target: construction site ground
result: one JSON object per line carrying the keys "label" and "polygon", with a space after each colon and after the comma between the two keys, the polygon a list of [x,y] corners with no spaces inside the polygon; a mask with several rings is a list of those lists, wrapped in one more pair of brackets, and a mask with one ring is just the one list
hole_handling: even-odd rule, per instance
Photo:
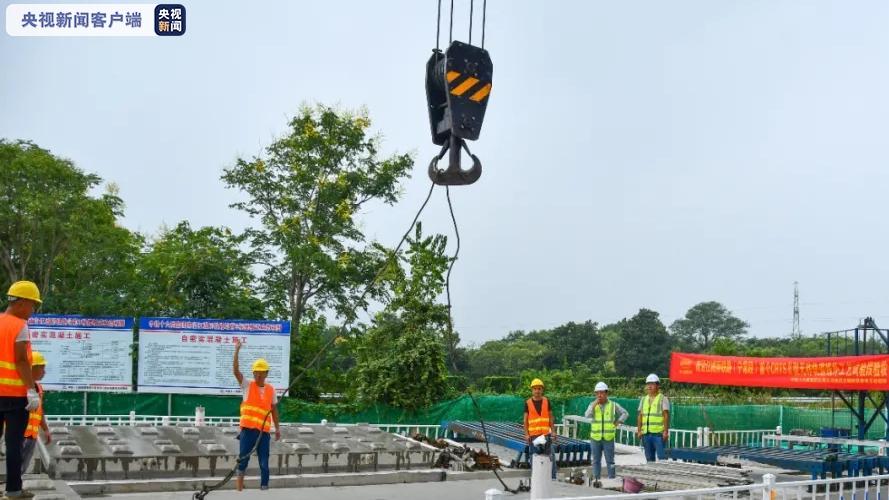
{"label": "construction site ground", "polygon": [[[483,499],[485,491],[491,489],[504,490],[503,486],[490,471],[461,472],[449,470],[419,468],[411,470],[352,473],[314,473],[294,475],[271,475],[271,490],[260,492],[258,476],[248,474],[245,492],[235,492],[233,480],[220,490],[210,493],[206,500],[235,500],[258,495],[269,500],[279,499],[308,498],[323,500],[404,500],[421,498],[425,500],[449,500],[454,498]],[[221,478],[184,478],[75,481],[53,481],[43,475],[33,475],[26,483],[26,487],[40,490],[37,500],[54,500],[107,497],[116,500],[188,500],[203,483],[214,483]],[[604,496],[620,491],[621,479],[603,480],[602,488],[573,484],[563,481],[574,469],[566,467],[559,470],[560,480],[550,483],[552,497]],[[750,470],[750,480],[760,482],[764,473],[776,474],[779,482],[805,480],[806,476],[756,464],[744,464],[744,468]],[[638,465],[646,462],[640,448],[618,445],[615,461],[619,467]],[[516,488],[522,480],[526,485],[530,477],[530,470],[506,468],[500,475],[510,488]],[[491,445],[491,452],[501,457],[507,464],[516,454],[504,447]],[[514,495],[507,493],[501,498],[528,499],[531,494],[524,492]],[[473,448],[483,447],[482,443],[470,443]]]}

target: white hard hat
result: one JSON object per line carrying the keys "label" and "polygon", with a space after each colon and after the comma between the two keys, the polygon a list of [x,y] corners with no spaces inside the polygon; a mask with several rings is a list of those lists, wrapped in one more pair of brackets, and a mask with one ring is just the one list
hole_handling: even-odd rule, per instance
{"label": "white hard hat", "polygon": [[659,383],[660,381],[659,377],[655,374],[653,373],[648,375],[645,382],[648,383]]}
{"label": "white hard hat", "polygon": [[604,391],[608,391],[609,389],[606,383],[599,381],[595,386],[595,392]]}

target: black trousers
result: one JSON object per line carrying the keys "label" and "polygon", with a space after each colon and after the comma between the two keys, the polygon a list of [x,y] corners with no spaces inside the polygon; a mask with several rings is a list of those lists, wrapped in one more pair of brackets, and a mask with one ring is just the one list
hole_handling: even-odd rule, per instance
{"label": "black trousers", "polygon": [[24,397],[0,397],[0,433],[5,432],[6,458],[6,492],[11,493],[20,492],[22,488],[22,447],[29,417],[29,413],[26,409],[28,399]]}

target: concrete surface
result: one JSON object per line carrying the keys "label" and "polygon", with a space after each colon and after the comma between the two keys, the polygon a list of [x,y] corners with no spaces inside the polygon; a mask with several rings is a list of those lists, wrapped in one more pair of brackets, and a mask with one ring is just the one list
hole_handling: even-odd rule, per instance
{"label": "concrete surface", "polygon": [[[483,500],[485,491],[492,488],[503,489],[492,473],[489,479],[404,484],[333,487],[321,487],[305,489],[284,488],[280,489],[273,488],[267,491],[249,490],[240,493],[232,490],[211,493],[205,500],[244,500],[258,495],[265,500],[292,500],[298,498],[309,498],[315,500],[434,500]],[[148,493],[117,495],[110,496],[114,500],[149,500],[184,500],[191,499],[192,492],[179,492],[177,493]],[[552,493],[564,497],[584,495],[597,496],[615,493],[612,491],[600,490],[563,483],[556,483],[552,485]],[[517,495],[505,494],[502,500],[529,500],[529,493],[525,492]],[[504,479],[510,487],[515,487],[519,484],[517,478]]]}

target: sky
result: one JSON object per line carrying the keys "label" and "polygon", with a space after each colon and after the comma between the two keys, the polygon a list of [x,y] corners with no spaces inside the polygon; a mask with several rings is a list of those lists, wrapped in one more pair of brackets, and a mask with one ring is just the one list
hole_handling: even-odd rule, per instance
{"label": "sky", "polygon": [[[752,336],[787,336],[791,330],[794,280],[799,282],[803,334],[854,327],[865,315],[889,325],[889,273],[886,195],[889,189],[889,3],[878,0],[653,0],[567,1],[489,0],[485,43],[494,63],[493,87],[481,136],[469,146],[483,161],[483,175],[477,183],[450,190],[463,244],[451,279],[454,321],[465,343],[480,343],[516,330],[548,328],[570,321],[614,322],[646,308],[658,311],[667,326],[697,302],[717,300],[749,323]],[[187,34],[178,38],[29,38],[0,35],[0,138],[30,140],[117,185],[127,205],[123,225],[150,235],[186,219],[194,226],[224,225],[240,231],[253,221],[227,206],[241,198],[218,178],[238,158],[253,156],[286,131],[286,124],[304,102],[367,108],[387,153],[414,152],[417,163],[397,205],[373,204],[359,216],[369,238],[391,246],[396,244],[428,190],[426,167],[438,148],[431,143],[425,105],[424,68],[435,42],[436,2],[431,0],[187,1]],[[443,190],[436,190],[422,218],[425,232],[453,234]],[[469,0],[455,0],[454,39],[468,41]],[[474,43],[480,42],[481,0],[475,3]],[[448,43],[448,25],[442,24],[442,46]]]}

